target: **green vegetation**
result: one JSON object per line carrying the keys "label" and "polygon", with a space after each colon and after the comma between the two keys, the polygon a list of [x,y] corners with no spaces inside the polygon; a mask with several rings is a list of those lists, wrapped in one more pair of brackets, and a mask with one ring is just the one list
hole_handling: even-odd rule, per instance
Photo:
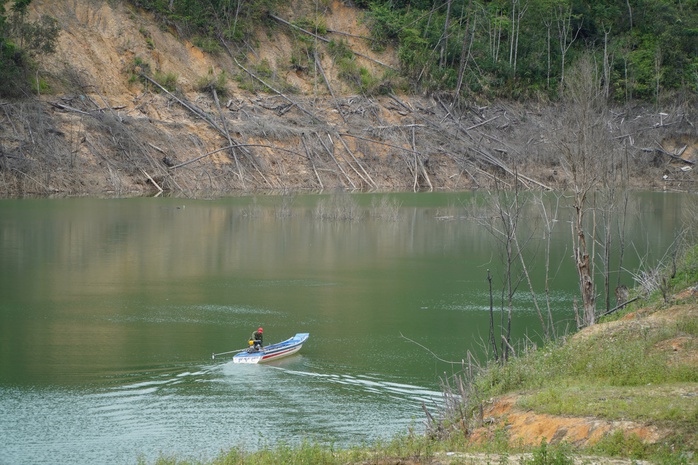
{"label": "green vegetation", "polygon": [[250,73],[240,73],[235,77],[240,88],[252,92],[271,92],[270,86],[282,92],[291,93],[296,93],[297,89],[294,88],[280,76],[275,73],[270,63],[265,59],[255,65],[250,67]]}
{"label": "green vegetation", "polygon": [[[581,380],[585,386],[640,387],[650,384],[669,383],[698,382],[698,371],[688,369],[684,366],[668,364],[667,354],[652,352],[652,348],[661,342],[684,335],[698,336],[696,325],[690,319],[682,318],[673,326],[663,326],[653,327],[648,325],[638,328],[634,325],[624,325],[611,334],[601,333],[594,337],[577,338],[560,345],[551,344],[543,349],[532,352],[518,359],[516,363],[491,366],[477,382],[479,390],[492,396],[518,390],[535,390],[550,385],[559,390],[571,382],[578,389]],[[546,391],[541,395],[549,404],[555,396],[555,391]]]}
{"label": "green vegetation", "polygon": [[[670,463],[684,463],[672,461],[687,451],[694,453],[698,439],[698,405],[693,397],[681,394],[695,390],[698,379],[694,361],[677,359],[671,341],[686,341],[681,350],[690,353],[695,350],[698,328],[694,314],[678,313],[667,322],[647,317],[605,327],[595,326],[595,330],[573,337],[566,341],[551,342],[539,350],[525,348],[521,356],[506,364],[492,363],[468,381],[468,395],[459,399],[458,410],[476,414],[483,400],[513,392],[526,392],[519,401],[519,407],[553,415],[589,416],[610,420],[636,420],[670,428],[674,435],[666,444],[651,446],[644,444],[637,438],[614,435],[595,445],[592,452],[641,459],[652,459],[662,463],[667,456]],[[682,256],[678,270],[661,270],[672,294],[698,283],[698,246],[693,246]],[[657,300],[655,295],[664,292],[658,289],[641,304],[646,307],[648,301],[655,301],[654,308],[642,310],[649,313],[661,310],[666,306],[664,300]],[[448,423],[454,425],[463,417],[453,412]],[[623,315],[640,310],[638,304],[623,311]],[[677,450],[676,455],[668,452],[669,444]],[[688,297],[690,301],[695,308],[695,297]]]}
{"label": "green vegetation", "polygon": [[[666,98],[684,98],[698,94],[698,0],[643,0],[639,2],[571,0],[450,0],[430,1],[360,0],[357,5],[366,10],[378,47],[392,41],[398,50],[403,74],[409,78],[414,91],[448,91],[457,99],[479,97],[532,98],[555,99],[559,97],[567,72],[580,56],[591,53],[597,68],[605,97],[626,102],[636,99],[656,101]],[[215,53],[221,41],[244,43],[255,29],[271,27],[269,13],[287,6],[278,0],[235,1],[221,0],[200,1],[130,0],[133,4],[154,12],[166,22],[173,23],[205,50]],[[350,64],[346,53],[339,53],[343,76],[363,91],[372,87],[371,79],[359,68]],[[322,36],[327,30],[321,18],[300,18],[295,25]],[[293,55],[294,66],[305,67],[300,57]]]}
{"label": "green vegetation", "polygon": [[[626,102],[638,99],[653,101],[695,98],[698,89],[698,0],[643,0],[639,2],[568,0],[453,0],[429,1],[359,0],[358,5],[366,11],[378,47],[390,42],[397,47],[403,76],[408,78],[414,91],[447,91],[457,98],[475,98],[558,99],[568,71],[580,57],[591,53],[606,98]],[[165,27],[174,27],[207,53],[217,54],[223,50],[222,43],[250,43],[253,31],[263,28],[270,29],[277,25],[268,14],[286,6],[278,0],[231,1],[227,0],[194,1],[131,0],[132,4],[154,13]],[[46,16],[34,22],[26,19],[29,0],[0,2],[0,96],[24,96],[37,87],[35,81],[36,56],[54,51],[59,29],[55,20]],[[354,63],[348,54],[330,51],[338,56],[343,77],[362,92],[376,93],[379,80]],[[327,29],[321,17],[298,19],[295,25],[323,36]],[[312,57],[311,43],[292,55],[293,66],[303,70]],[[149,48],[157,47],[146,31],[142,30]]]}
{"label": "green vegetation", "polygon": [[531,458],[523,460],[523,465],[570,465],[574,464],[574,460],[569,456],[569,448],[564,445],[557,447],[550,447],[545,440],[543,441],[540,446],[536,449],[534,451]]}
{"label": "green vegetation", "polygon": [[228,90],[226,86],[228,78],[224,70],[217,75],[211,67],[206,76],[200,78],[197,82],[197,89],[201,92],[211,92],[211,94],[214,90],[219,97],[223,97],[227,96]]}
{"label": "green vegetation", "polygon": [[[271,447],[265,447],[256,452],[249,452],[237,447],[223,453],[209,461],[203,462],[196,460],[189,460],[163,456],[156,461],[155,465],[175,465],[198,464],[204,463],[214,465],[298,465],[343,465],[355,463],[368,463],[371,459],[389,454],[391,456],[425,456],[423,447],[426,443],[420,438],[406,436],[387,443],[380,443],[371,448],[365,447],[360,447],[349,449],[337,449],[332,445],[315,441],[305,440],[295,446],[287,444],[281,444]],[[143,465],[148,462],[140,459],[139,463]]]}
{"label": "green vegetation", "polygon": [[178,77],[176,73],[170,72],[165,73],[157,71],[154,74],[153,79],[159,84],[167,90],[173,93],[176,89]]}
{"label": "green vegetation", "polygon": [[27,21],[27,9],[32,0],[20,0],[12,2],[9,12],[4,5],[10,2],[6,0],[0,0],[0,97],[17,97],[27,95],[33,91],[41,92],[47,90],[47,85],[35,72],[37,65],[35,59],[38,55],[54,53],[58,36],[60,29],[55,19],[45,16],[36,21]]}
{"label": "green vegetation", "polygon": [[447,0],[440,2],[372,2],[368,6],[374,21],[374,33],[397,43],[404,70],[419,87],[460,91],[459,95],[466,96],[475,91],[495,97],[556,97],[564,81],[566,70],[584,52],[591,51],[598,65],[607,97],[625,101],[635,98],[657,100],[663,90],[697,92],[698,11],[695,1],[647,0],[636,4],[607,0],[595,2],[575,0],[499,0],[487,2],[470,0]]}
{"label": "green vegetation", "polygon": [[132,4],[154,13],[168,24],[176,24],[179,30],[188,37],[196,38],[195,42],[198,46],[203,45],[207,51],[218,51],[218,40],[241,41],[250,37],[253,31],[262,25],[268,12],[274,5],[274,0],[254,0],[250,2],[222,0],[211,0],[204,2],[197,0],[174,1],[166,0],[131,0]]}

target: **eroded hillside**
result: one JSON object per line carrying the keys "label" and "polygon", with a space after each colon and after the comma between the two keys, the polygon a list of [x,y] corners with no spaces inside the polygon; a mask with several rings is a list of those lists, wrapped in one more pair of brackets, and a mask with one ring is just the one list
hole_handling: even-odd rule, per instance
{"label": "eroded hillside", "polygon": [[[418,190],[490,188],[496,179],[511,187],[514,172],[530,188],[568,188],[571,170],[562,153],[577,129],[564,125],[577,114],[572,107],[538,102],[531,104],[473,101],[452,103],[448,95],[408,95],[409,86],[398,77],[399,62],[390,47],[372,51],[368,26],[360,12],[336,0],[328,6],[295,2],[284,12],[270,16],[271,27],[258,33],[254,44],[225,44],[213,54],[204,52],[179,34],[176,28],[122,2],[86,0],[33,1],[33,15],[47,14],[56,18],[62,28],[57,53],[42,60],[41,67],[51,90],[20,102],[2,102],[0,134],[0,189],[5,195],[61,193],[66,194],[114,194],[171,192],[182,196],[204,191],[223,192],[265,189],[329,189]],[[605,129],[603,139],[588,147],[587,153],[602,153],[598,167],[636,188],[693,189],[698,147],[695,110],[678,106],[662,109],[627,108],[601,112],[592,124]],[[324,23],[323,35],[292,26],[306,18]],[[337,44],[351,51],[353,74],[337,61]],[[370,93],[357,79],[371,81]]]}

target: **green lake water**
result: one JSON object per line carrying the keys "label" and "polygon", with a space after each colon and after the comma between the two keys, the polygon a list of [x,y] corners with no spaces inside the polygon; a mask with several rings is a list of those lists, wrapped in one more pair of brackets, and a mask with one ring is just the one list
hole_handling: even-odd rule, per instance
{"label": "green lake water", "polygon": [[[481,358],[489,324],[488,269],[492,275],[497,310],[503,270],[500,242],[466,208],[475,196],[486,205],[491,199],[481,193],[358,195],[348,197],[359,207],[358,220],[320,219],[317,206],[332,197],[315,195],[236,197],[208,200],[165,198],[0,200],[0,464],[79,464],[136,463],[140,457],[152,462],[160,453],[182,457],[209,458],[232,446],[254,449],[267,444],[315,439],[345,446],[390,437],[409,428],[423,429],[422,402],[435,409],[440,400],[440,380],[453,373],[468,351]],[[684,207],[696,198],[674,194],[640,193],[633,195],[628,217],[624,267],[629,270],[662,257],[679,231]],[[559,330],[575,328],[572,304],[578,292],[571,246],[570,211],[560,207],[551,237],[550,302]],[[280,341],[302,331],[311,336],[299,354],[268,365],[244,366],[231,363],[229,356],[211,359],[211,353],[243,348],[255,328],[264,326],[266,344]],[[522,218],[521,230],[529,232],[526,259],[542,300],[546,235],[541,226],[539,210],[532,201]],[[541,330],[530,293],[522,282],[515,297],[513,329],[516,338],[539,339]],[[393,210],[377,207],[384,196],[400,208]],[[620,280],[630,286],[633,279],[625,272]]]}

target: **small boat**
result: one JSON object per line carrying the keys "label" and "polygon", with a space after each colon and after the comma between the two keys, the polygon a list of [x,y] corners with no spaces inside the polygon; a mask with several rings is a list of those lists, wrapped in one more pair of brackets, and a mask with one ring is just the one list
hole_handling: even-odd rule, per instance
{"label": "small boat", "polygon": [[291,355],[299,351],[304,343],[309,338],[309,333],[299,333],[291,338],[279,343],[274,344],[264,347],[260,350],[250,349],[236,354],[233,358],[233,363],[245,363],[252,364],[263,363]]}

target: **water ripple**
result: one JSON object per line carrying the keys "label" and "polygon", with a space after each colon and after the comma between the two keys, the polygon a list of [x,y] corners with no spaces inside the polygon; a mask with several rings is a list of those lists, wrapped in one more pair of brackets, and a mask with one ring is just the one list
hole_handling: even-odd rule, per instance
{"label": "water ripple", "polygon": [[177,370],[154,369],[112,377],[108,386],[94,389],[49,389],[24,390],[0,388],[0,434],[4,439],[0,449],[0,456],[9,463],[58,464],[89,463],[93,464],[134,463],[139,456],[151,462],[163,451],[186,458],[193,451],[212,458],[222,449],[235,446],[253,449],[269,441],[296,442],[308,437],[325,438],[339,446],[371,441],[403,431],[421,414],[421,403],[440,399],[440,393],[418,386],[370,375],[318,371],[301,355],[275,365],[238,365],[231,362]]}

